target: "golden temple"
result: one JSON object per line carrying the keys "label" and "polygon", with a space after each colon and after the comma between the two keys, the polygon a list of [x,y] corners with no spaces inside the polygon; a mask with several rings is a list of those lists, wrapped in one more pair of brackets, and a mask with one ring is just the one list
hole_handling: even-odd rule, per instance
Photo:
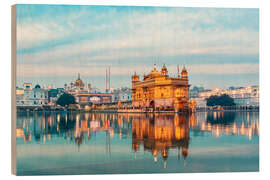
{"label": "golden temple", "polygon": [[190,110],[190,105],[188,92],[190,86],[188,80],[188,72],[184,66],[180,76],[179,72],[177,77],[169,77],[167,68],[164,64],[161,70],[162,71],[158,71],[156,65],[154,65],[154,69],[147,75],[144,75],[143,80],[140,81],[140,77],[136,74],[136,71],[132,77],[132,104],[133,108],[143,109],[164,110],[172,110],[176,112],[186,112]]}

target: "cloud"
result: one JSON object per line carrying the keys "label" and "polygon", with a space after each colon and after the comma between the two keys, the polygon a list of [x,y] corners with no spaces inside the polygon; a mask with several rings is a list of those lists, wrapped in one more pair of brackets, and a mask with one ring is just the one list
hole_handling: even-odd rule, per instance
{"label": "cloud", "polygon": [[[104,76],[106,67],[111,65],[111,74],[129,78],[134,71],[142,75],[151,71],[153,63],[165,63],[172,75],[176,74],[176,64],[185,64],[190,75],[234,75],[249,74],[242,77],[241,82],[247,79],[253,78],[254,82],[247,83],[257,83],[259,67],[259,9],[185,8],[131,7],[78,6],[56,6],[45,6],[42,11],[35,5],[25,5],[17,7],[25,10],[19,18],[17,28],[17,65],[18,77],[27,77],[29,82],[33,78],[42,79],[47,83],[48,79],[56,77],[66,77],[79,72],[84,76],[93,77]],[[24,6],[32,6],[35,12]],[[197,79],[199,83],[203,79]],[[192,82],[197,80],[193,77]],[[221,82],[225,85],[228,82]]]}
{"label": "cloud", "polygon": [[257,32],[251,32],[248,30],[243,29],[232,32],[226,32],[216,31],[215,33],[187,32],[180,32],[174,33],[169,30],[161,32],[153,32],[151,36],[144,36],[140,34],[134,35],[132,37],[114,38],[99,40],[87,40],[65,45],[55,47],[45,51],[22,54],[18,54],[18,63],[60,63],[69,62],[73,63],[88,62],[95,60],[114,60],[136,58],[140,58],[164,56],[174,56],[192,54],[225,54],[248,55],[259,54],[257,46],[258,45]]}
{"label": "cloud", "polygon": [[[246,55],[259,53],[259,34],[258,29],[254,28],[247,22],[238,22],[250,13],[249,11],[240,9],[205,9],[173,8],[167,9],[155,8],[151,11],[140,11],[135,8],[129,11],[119,11],[115,8],[111,8],[105,13],[100,13],[84,10],[79,13],[72,13],[63,15],[54,19],[44,20],[40,22],[33,20],[18,24],[18,57],[19,63],[51,63],[56,61],[61,62],[73,62],[83,58],[83,61],[100,60],[112,60],[130,58],[137,58],[159,56],[175,56],[185,54],[244,54]],[[34,49],[34,51],[29,51],[29,49]]]}
{"label": "cloud", "polygon": [[45,22],[41,23],[35,22],[36,23],[18,24],[17,27],[17,43],[20,49],[21,48],[29,48],[40,44],[48,41],[48,40],[52,41],[65,36],[66,33],[63,32],[63,28],[54,22]]}
{"label": "cloud", "polygon": [[259,64],[219,64],[209,65],[205,64],[207,65],[192,65],[187,67],[188,72],[192,75],[193,74],[203,74],[216,75],[221,74],[225,75],[232,74],[258,74],[259,72]]}
{"label": "cloud", "polygon": [[[93,77],[94,76],[104,76],[106,71],[106,65],[94,64],[95,63],[81,66],[66,66],[44,65],[19,65],[17,69],[17,77],[54,77],[69,76],[72,74],[76,74],[79,72],[85,76]],[[205,75],[203,74],[212,75],[217,75],[224,74],[222,75],[237,74],[259,74],[259,64],[209,64],[207,65],[195,64],[186,66],[186,67],[190,75]],[[137,65],[129,66],[122,65],[120,66],[111,66],[111,74],[115,76],[119,75],[126,76],[131,76],[135,72],[141,75],[150,73],[153,68],[152,66],[135,66]],[[168,66],[168,70],[171,76],[176,76],[177,72],[176,66]]]}

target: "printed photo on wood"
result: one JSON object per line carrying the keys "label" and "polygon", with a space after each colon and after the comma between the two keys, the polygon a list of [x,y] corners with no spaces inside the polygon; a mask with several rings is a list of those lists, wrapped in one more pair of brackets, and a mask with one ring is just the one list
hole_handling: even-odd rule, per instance
{"label": "printed photo on wood", "polygon": [[92,174],[183,173],[218,172],[259,172],[259,9],[251,8],[213,8],[129,6],[59,5],[41,5],[19,4],[12,6],[12,173],[18,175],[69,175]]}

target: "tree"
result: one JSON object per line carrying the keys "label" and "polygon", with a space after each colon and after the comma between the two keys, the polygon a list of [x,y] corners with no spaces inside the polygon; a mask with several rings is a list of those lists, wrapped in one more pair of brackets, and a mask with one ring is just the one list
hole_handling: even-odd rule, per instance
{"label": "tree", "polygon": [[232,98],[228,95],[226,94],[224,94],[220,96],[211,96],[208,98],[207,99],[207,106],[234,106],[235,104],[233,98]]}
{"label": "tree", "polygon": [[64,93],[57,99],[56,104],[57,104],[61,106],[65,106],[70,104],[74,104],[76,103],[75,101],[75,97],[72,95],[67,93]]}

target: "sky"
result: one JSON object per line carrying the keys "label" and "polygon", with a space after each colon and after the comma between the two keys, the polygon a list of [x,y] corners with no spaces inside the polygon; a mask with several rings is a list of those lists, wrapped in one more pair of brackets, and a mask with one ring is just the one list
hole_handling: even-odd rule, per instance
{"label": "sky", "polygon": [[148,74],[153,68],[155,63],[159,70],[164,63],[167,67],[170,76],[176,76],[178,63],[181,69],[184,65],[189,73],[189,81],[192,86],[202,86],[209,89],[216,88],[227,88],[231,86],[247,86],[259,84],[259,9],[229,8],[192,8],[170,7],[88,6],[55,5],[17,5],[17,85],[21,86],[25,82],[56,87],[64,87],[64,85],[76,80],[79,72],[83,81],[99,89],[105,89],[106,83],[105,79],[107,66],[111,68],[111,88],[131,87],[131,76],[136,71],[138,75]]}

